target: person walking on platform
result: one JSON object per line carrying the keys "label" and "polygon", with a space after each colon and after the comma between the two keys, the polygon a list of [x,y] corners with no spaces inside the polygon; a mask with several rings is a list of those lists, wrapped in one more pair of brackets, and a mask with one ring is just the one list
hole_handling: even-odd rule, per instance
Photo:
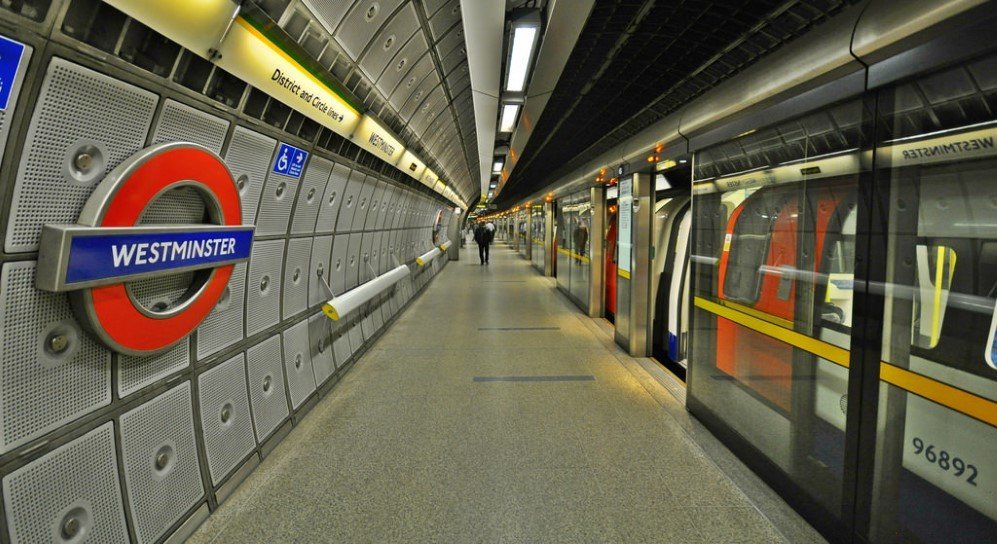
{"label": "person walking on platform", "polygon": [[474,239],[479,248],[480,265],[484,265],[488,264],[489,258],[489,248],[494,236],[494,229],[487,229],[487,225],[483,224],[478,224],[474,231]]}

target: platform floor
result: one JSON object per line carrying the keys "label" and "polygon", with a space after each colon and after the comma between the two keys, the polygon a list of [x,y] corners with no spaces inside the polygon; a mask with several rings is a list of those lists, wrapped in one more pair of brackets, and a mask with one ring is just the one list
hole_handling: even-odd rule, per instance
{"label": "platform floor", "polygon": [[585,317],[545,278],[502,242],[494,244],[490,266],[479,266],[475,248],[448,266],[334,388],[201,527],[190,541],[198,543],[297,542],[516,542],[821,542],[821,538],[692,418],[664,384],[671,378],[652,360],[630,358],[613,344],[609,323]]}

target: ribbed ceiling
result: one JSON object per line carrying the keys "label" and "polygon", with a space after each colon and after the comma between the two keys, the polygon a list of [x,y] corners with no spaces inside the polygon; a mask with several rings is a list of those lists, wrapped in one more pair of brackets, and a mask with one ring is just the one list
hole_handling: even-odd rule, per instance
{"label": "ribbed ceiling", "polygon": [[609,150],[793,39],[800,36],[856,0],[748,0],[744,1],[662,0],[597,2],[530,140],[495,204],[505,208],[548,186],[592,156]]}

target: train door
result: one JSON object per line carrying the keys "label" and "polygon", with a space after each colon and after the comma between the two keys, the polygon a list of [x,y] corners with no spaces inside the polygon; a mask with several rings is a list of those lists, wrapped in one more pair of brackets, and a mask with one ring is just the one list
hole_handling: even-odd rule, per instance
{"label": "train door", "polygon": [[617,269],[616,264],[617,254],[616,250],[618,205],[616,198],[607,201],[607,227],[604,240],[605,251],[604,256],[604,287],[603,292],[604,300],[605,316],[611,323],[615,323],[616,308],[616,283]]}
{"label": "train door", "polygon": [[686,219],[689,214],[690,200],[688,193],[683,190],[672,190],[660,194],[656,203],[654,219],[654,266],[652,270],[652,291],[654,298],[652,309],[652,355],[681,378],[685,377],[684,350],[680,350],[680,338],[687,329],[683,316],[687,316],[688,306],[682,297],[687,275],[687,251],[691,221]]}

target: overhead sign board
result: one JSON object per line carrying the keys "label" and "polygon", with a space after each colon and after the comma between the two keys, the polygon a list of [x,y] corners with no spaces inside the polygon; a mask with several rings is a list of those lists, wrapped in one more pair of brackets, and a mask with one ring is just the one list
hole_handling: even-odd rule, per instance
{"label": "overhead sign board", "polygon": [[352,138],[357,145],[392,165],[397,165],[405,150],[400,142],[372,116],[364,115],[361,120]]}
{"label": "overhead sign board", "polygon": [[[241,224],[242,211],[238,189],[225,163],[214,152],[193,143],[159,144],[140,151],[111,171],[97,186],[84,206],[76,224],[43,226],[35,286],[50,292],[68,292],[78,320],[109,349],[128,355],[150,355],[164,351],[190,334],[213,309],[225,292],[235,263],[247,261],[251,253],[254,227]],[[192,225],[146,224],[143,219],[146,210],[161,196],[176,190],[195,191],[203,201],[210,224]],[[130,292],[127,282],[173,275],[196,270],[185,299],[156,307],[147,307]]]}
{"label": "overhead sign board", "polygon": [[281,143],[275,158],[272,170],[274,173],[300,179],[309,154],[303,150],[285,143]]}

